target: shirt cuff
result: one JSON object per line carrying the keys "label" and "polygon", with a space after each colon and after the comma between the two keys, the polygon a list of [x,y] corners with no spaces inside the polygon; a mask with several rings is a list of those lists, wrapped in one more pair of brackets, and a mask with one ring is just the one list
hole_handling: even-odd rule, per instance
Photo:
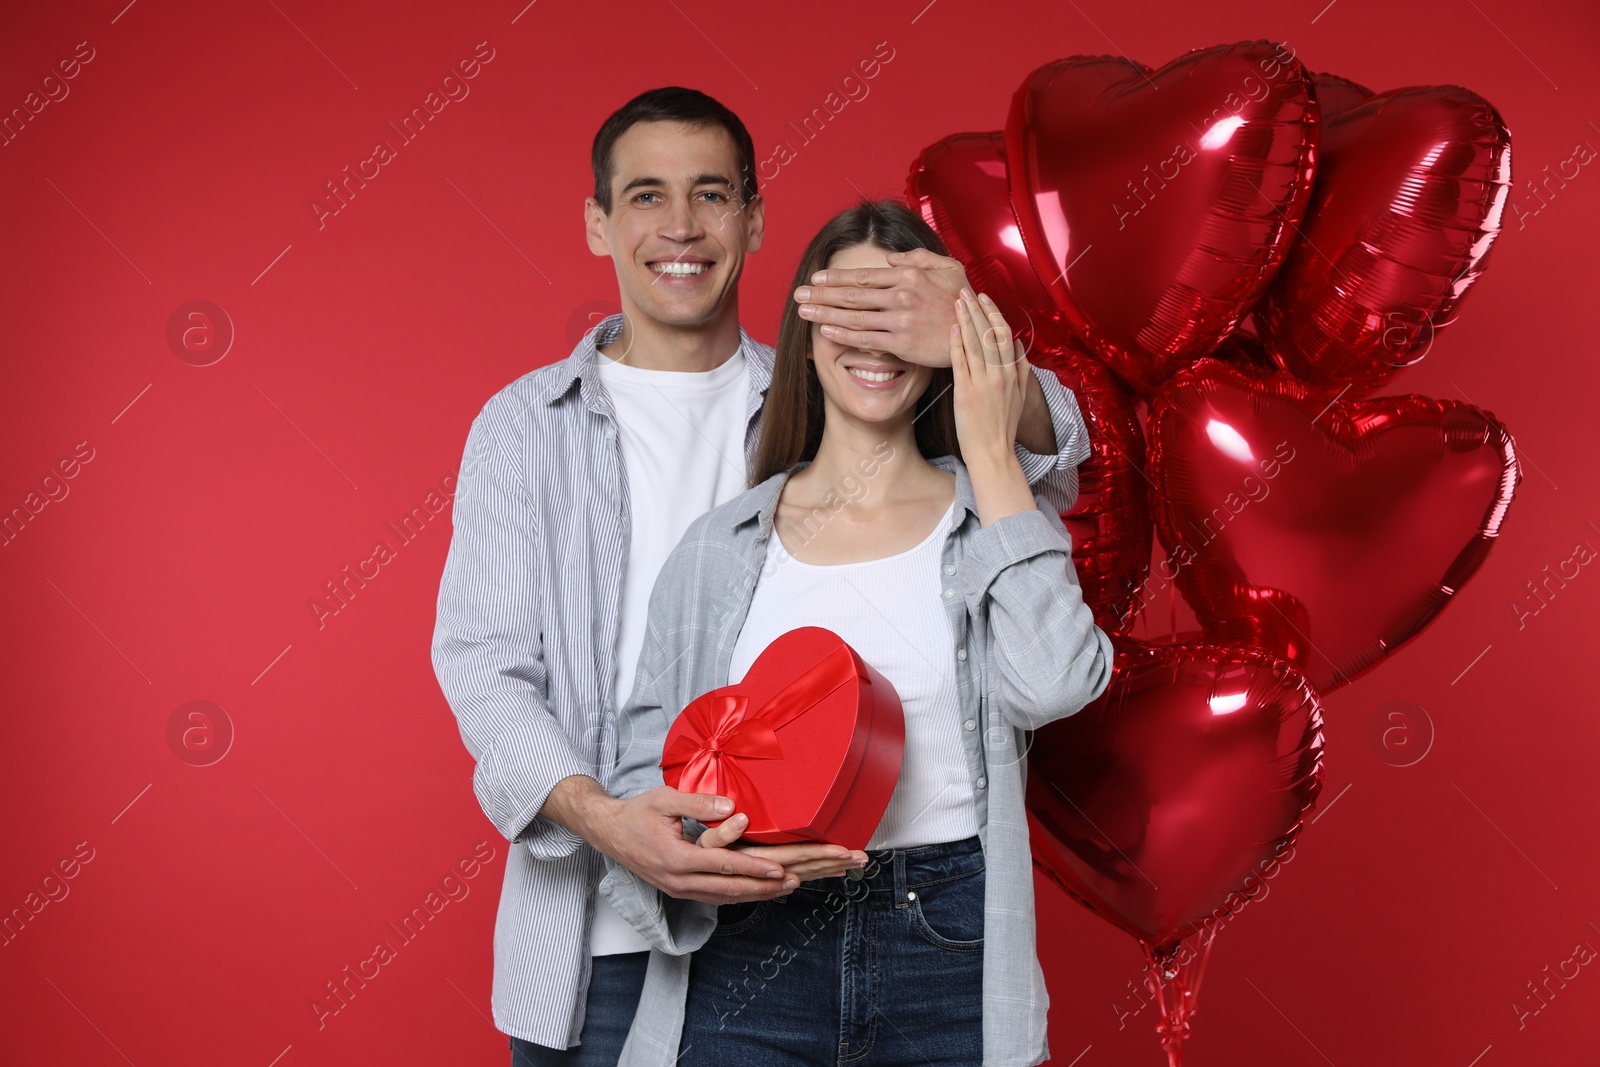
{"label": "shirt cuff", "polygon": [[626,921],[653,947],[669,955],[678,956],[694,952],[709,939],[717,924],[717,908],[707,903],[670,897],[612,858],[605,857],[607,872],[600,882],[599,890]]}
{"label": "shirt cuff", "polygon": [[1077,467],[1091,455],[1089,434],[1074,392],[1063,384],[1053,371],[1032,365],[1050,414],[1057,452],[1048,454],[1031,452],[1019,442],[1015,446],[1015,451],[1026,479],[1037,495],[1043,495],[1059,513],[1066,513],[1075,504],[1078,493]]}
{"label": "shirt cuff", "polygon": [[533,727],[506,734],[478,760],[473,779],[475,792],[485,812],[490,814],[498,829],[512,842],[526,844],[537,859],[557,859],[572,855],[583,842],[579,836],[539,814],[552,790],[561,780],[576,775],[594,777],[594,768],[581,761],[570,749],[553,751],[545,733]]}
{"label": "shirt cuff", "polygon": [[961,561],[957,579],[969,612],[978,613],[990,587],[1000,573],[1012,565],[1047,551],[1071,552],[1071,536],[1041,510],[1032,509],[1003,517],[975,532],[970,538]]}

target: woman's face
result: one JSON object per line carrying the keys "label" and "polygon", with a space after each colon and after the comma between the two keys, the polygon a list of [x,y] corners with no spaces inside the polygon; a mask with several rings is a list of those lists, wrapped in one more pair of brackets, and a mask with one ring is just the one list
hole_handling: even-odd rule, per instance
{"label": "woman's face", "polygon": [[[932,367],[911,363],[891,354],[857,349],[821,335],[819,324],[811,324],[812,356],[830,415],[841,414],[868,424],[884,424],[910,417],[933,375]],[[860,243],[838,251],[825,265],[826,269],[875,268],[889,267],[886,250]]]}

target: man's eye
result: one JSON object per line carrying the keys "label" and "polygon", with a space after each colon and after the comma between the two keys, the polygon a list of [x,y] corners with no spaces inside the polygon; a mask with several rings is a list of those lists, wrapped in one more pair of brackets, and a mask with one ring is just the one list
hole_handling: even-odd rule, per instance
{"label": "man's eye", "polygon": [[650,192],[644,192],[634,196],[634,202],[639,203],[644,201],[646,197],[659,197],[660,193]]}
{"label": "man's eye", "polygon": [[711,202],[721,203],[726,202],[727,198],[725,194],[713,191],[707,191],[700,194],[704,197],[711,198]]}

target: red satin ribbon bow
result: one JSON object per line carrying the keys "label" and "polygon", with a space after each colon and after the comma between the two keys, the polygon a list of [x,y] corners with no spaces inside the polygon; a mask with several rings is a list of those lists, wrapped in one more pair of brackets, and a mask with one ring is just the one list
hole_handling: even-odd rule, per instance
{"label": "red satin ribbon bow", "polygon": [[772,822],[757,788],[739,764],[744,759],[780,759],[783,753],[774,731],[861,676],[849,646],[841,645],[777,692],[761,706],[752,710],[747,696],[729,691],[730,687],[709,692],[690,703],[674,723],[663,749],[662,770],[683,766],[677,788],[682,791],[718,794],[735,800],[736,810],[746,813],[751,828],[765,828]]}

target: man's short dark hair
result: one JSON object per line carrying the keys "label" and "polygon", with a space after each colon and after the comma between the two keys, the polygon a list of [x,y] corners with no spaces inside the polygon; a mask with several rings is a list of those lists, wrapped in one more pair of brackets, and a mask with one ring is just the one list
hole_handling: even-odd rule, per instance
{"label": "man's short dark hair", "polygon": [[611,180],[614,172],[614,150],[616,142],[627,129],[640,122],[677,122],[700,127],[719,126],[726,130],[732,140],[741,174],[741,200],[748,206],[758,193],[753,142],[746,128],[736,114],[712,97],[693,89],[670,86],[642,92],[612,114],[602,125],[593,142],[592,160],[595,182],[594,198],[607,214],[612,208]]}

